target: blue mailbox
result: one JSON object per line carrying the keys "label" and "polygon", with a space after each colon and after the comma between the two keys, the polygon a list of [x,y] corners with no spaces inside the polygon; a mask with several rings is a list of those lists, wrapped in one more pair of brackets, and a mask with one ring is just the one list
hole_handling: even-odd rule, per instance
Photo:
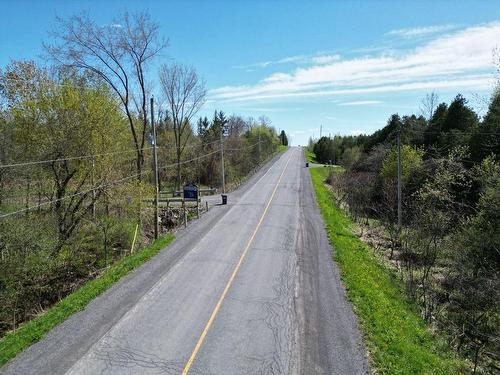
{"label": "blue mailbox", "polygon": [[193,200],[197,201],[198,199],[198,187],[194,184],[189,183],[185,185],[183,189],[183,196],[184,200]]}

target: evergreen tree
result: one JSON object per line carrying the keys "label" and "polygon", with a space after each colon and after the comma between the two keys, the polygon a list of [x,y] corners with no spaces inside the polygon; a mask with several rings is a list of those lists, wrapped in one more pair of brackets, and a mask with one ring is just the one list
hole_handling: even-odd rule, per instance
{"label": "evergreen tree", "polygon": [[475,112],[471,108],[467,106],[467,100],[460,94],[458,94],[449,106],[446,117],[442,125],[442,132],[449,132],[455,129],[464,132],[469,132],[476,126],[478,122],[478,118]]}
{"label": "evergreen tree", "polygon": [[288,140],[286,134],[284,130],[282,130],[280,134],[280,136],[281,144],[285,146],[288,146]]}
{"label": "evergreen tree", "polygon": [[500,91],[498,91],[494,94],[487,113],[481,125],[476,127],[471,138],[470,146],[471,158],[475,161],[482,161],[486,156],[493,155],[500,155]]}
{"label": "evergreen tree", "polygon": [[428,127],[424,135],[424,143],[428,146],[433,146],[437,144],[439,138],[439,134],[443,128],[443,124],[447,116],[448,108],[447,103],[441,103],[437,107],[429,121]]}

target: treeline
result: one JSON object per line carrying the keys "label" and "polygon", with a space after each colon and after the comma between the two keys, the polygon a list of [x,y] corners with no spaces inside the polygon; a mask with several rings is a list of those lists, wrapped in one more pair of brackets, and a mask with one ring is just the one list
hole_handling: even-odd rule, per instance
{"label": "treeline", "polygon": [[[225,172],[225,180],[229,187],[239,182],[263,161],[276,152],[282,143],[269,118],[262,116],[258,119],[242,117],[234,114],[228,117],[223,111],[216,111],[211,119],[205,117],[199,118],[193,126],[189,125],[181,141],[183,160],[190,160],[191,162],[182,164],[180,177],[182,182],[190,182],[209,187],[220,187],[222,183],[221,178],[221,141],[224,146]],[[158,126],[158,136],[159,156],[167,165],[176,166],[177,154],[177,149],[175,145],[173,125],[167,113],[164,117],[160,116]],[[165,190],[179,187],[177,168],[160,168],[160,185]],[[188,142],[184,142],[184,137],[188,138]]]}
{"label": "treeline", "polygon": [[[268,118],[248,119],[216,111],[212,119],[194,119],[205,100],[205,89],[194,69],[174,64],[162,66],[158,75],[151,73],[148,66],[165,46],[154,22],[144,13],[122,16],[122,29],[100,26],[82,15],[59,21],[57,33],[61,43],[45,46],[54,64],[44,68],[31,61],[14,61],[0,71],[0,337],[47,309],[87,280],[95,277],[112,262],[133,252],[132,243],[137,230],[136,250],[152,240],[154,216],[150,201],[154,196],[152,113],[157,127],[158,169],[162,191],[176,189],[188,182],[221,188],[221,147],[224,148],[226,185],[231,188],[263,162],[277,152],[282,141]],[[157,102],[151,106],[150,98],[153,87],[148,86],[149,81],[158,82]],[[160,223],[162,233],[169,230],[168,223]]]}
{"label": "treeline", "polygon": [[[444,333],[453,347],[472,361],[474,372],[494,373],[499,371],[500,281],[500,161],[500,92],[496,91],[492,96],[487,113],[482,119],[469,107],[465,98],[459,94],[450,104],[442,103],[437,106],[435,95],[428,95],[425,102],[429,115],[391,116],[386,126],[371,135],[328,138],[324,137],[311,144],[318,161],[343,165],[346,172],[330,174],[329,181],[336,194],[337,203],[348,209],[353,218],[361,224],[359,235],[371,244],[396,267],[410,299],[416,302],[423,318]],[[400,131],[401,151],[402,225],[398,227],[397,180],[397,135]]]}

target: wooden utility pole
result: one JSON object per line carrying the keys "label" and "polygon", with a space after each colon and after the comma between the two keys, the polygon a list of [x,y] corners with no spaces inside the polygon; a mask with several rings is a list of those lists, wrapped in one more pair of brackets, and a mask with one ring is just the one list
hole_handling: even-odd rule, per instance
{"label": "wooden utility pole", "polygon": [[402,199],[401,186],[401,128],[399,128],[397,134],[397,197],[398,203],[397,201],[398,217],[398,228],[399,232],[401,230],[402,222],[402,212],[401,203]]}
{"label": "wooden utility pole", "polygon": [[261,157],[261,133],[260,135],[262,128],[262,126],[259,127],[258,136],[258,149],[259,159],[259,163],[260,165]]}
{"label": "wooden utility pole", "polygon": [[154,119],[154,99],[152,96],[150,100],[151,108],[151,122],[153,133],[153,169],[155,185],[155,207],[154,214],[155,212],[154,223],[155,227],[154,232],[155,239],[159,238],[159,186],[157,156],[157,146],[156,127]]}
{"label": "wooden utility pole", "polygon": [[221,161],[221,172],[222,190],[223,195],[225,192],[225,179],[224,160],[224,156],[223,137],[223,127],[221,127],[220,136],[220,141]]}

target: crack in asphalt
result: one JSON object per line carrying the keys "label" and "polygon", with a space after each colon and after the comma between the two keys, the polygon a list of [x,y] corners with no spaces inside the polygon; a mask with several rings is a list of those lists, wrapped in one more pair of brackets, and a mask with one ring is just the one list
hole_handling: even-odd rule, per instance
{"label": "crack in asphalt", "polygon": [[264,321],[267,327],[271,330],[274,342],[274,350],[272,353],[272,357],[265,365],[259,373],[264,375],[287,374],[291,373],[293,359],[294,333],[294,299],[296,258],[295,257],[294,246],[296,235],[289,226],[285,233],[284,240],[278,251],[287,253],[289,255],[285,259],[284,264],[278,276],[275,278],[273,288],[275,297],[263,303],[263,308],[266,314]]}
{"label": "crack in asphalt", "polygon": [[[102,361],[104,365],[100,371],[101,374],[105,374],[115,369],[119,369],[122,371],[129,369],[134,371],[134,373],[138,370],[152,370],[152,373],[165,374],[178,374],[182,369],[184,361],[180,360],[171,360],[162,358],[157,355],[145,352],[136,348],[129,344],[108,335],[100,344],[93,354],[96,359]],[[206,371],[202,372],[194,370],[193,374],[208,374]]]}

